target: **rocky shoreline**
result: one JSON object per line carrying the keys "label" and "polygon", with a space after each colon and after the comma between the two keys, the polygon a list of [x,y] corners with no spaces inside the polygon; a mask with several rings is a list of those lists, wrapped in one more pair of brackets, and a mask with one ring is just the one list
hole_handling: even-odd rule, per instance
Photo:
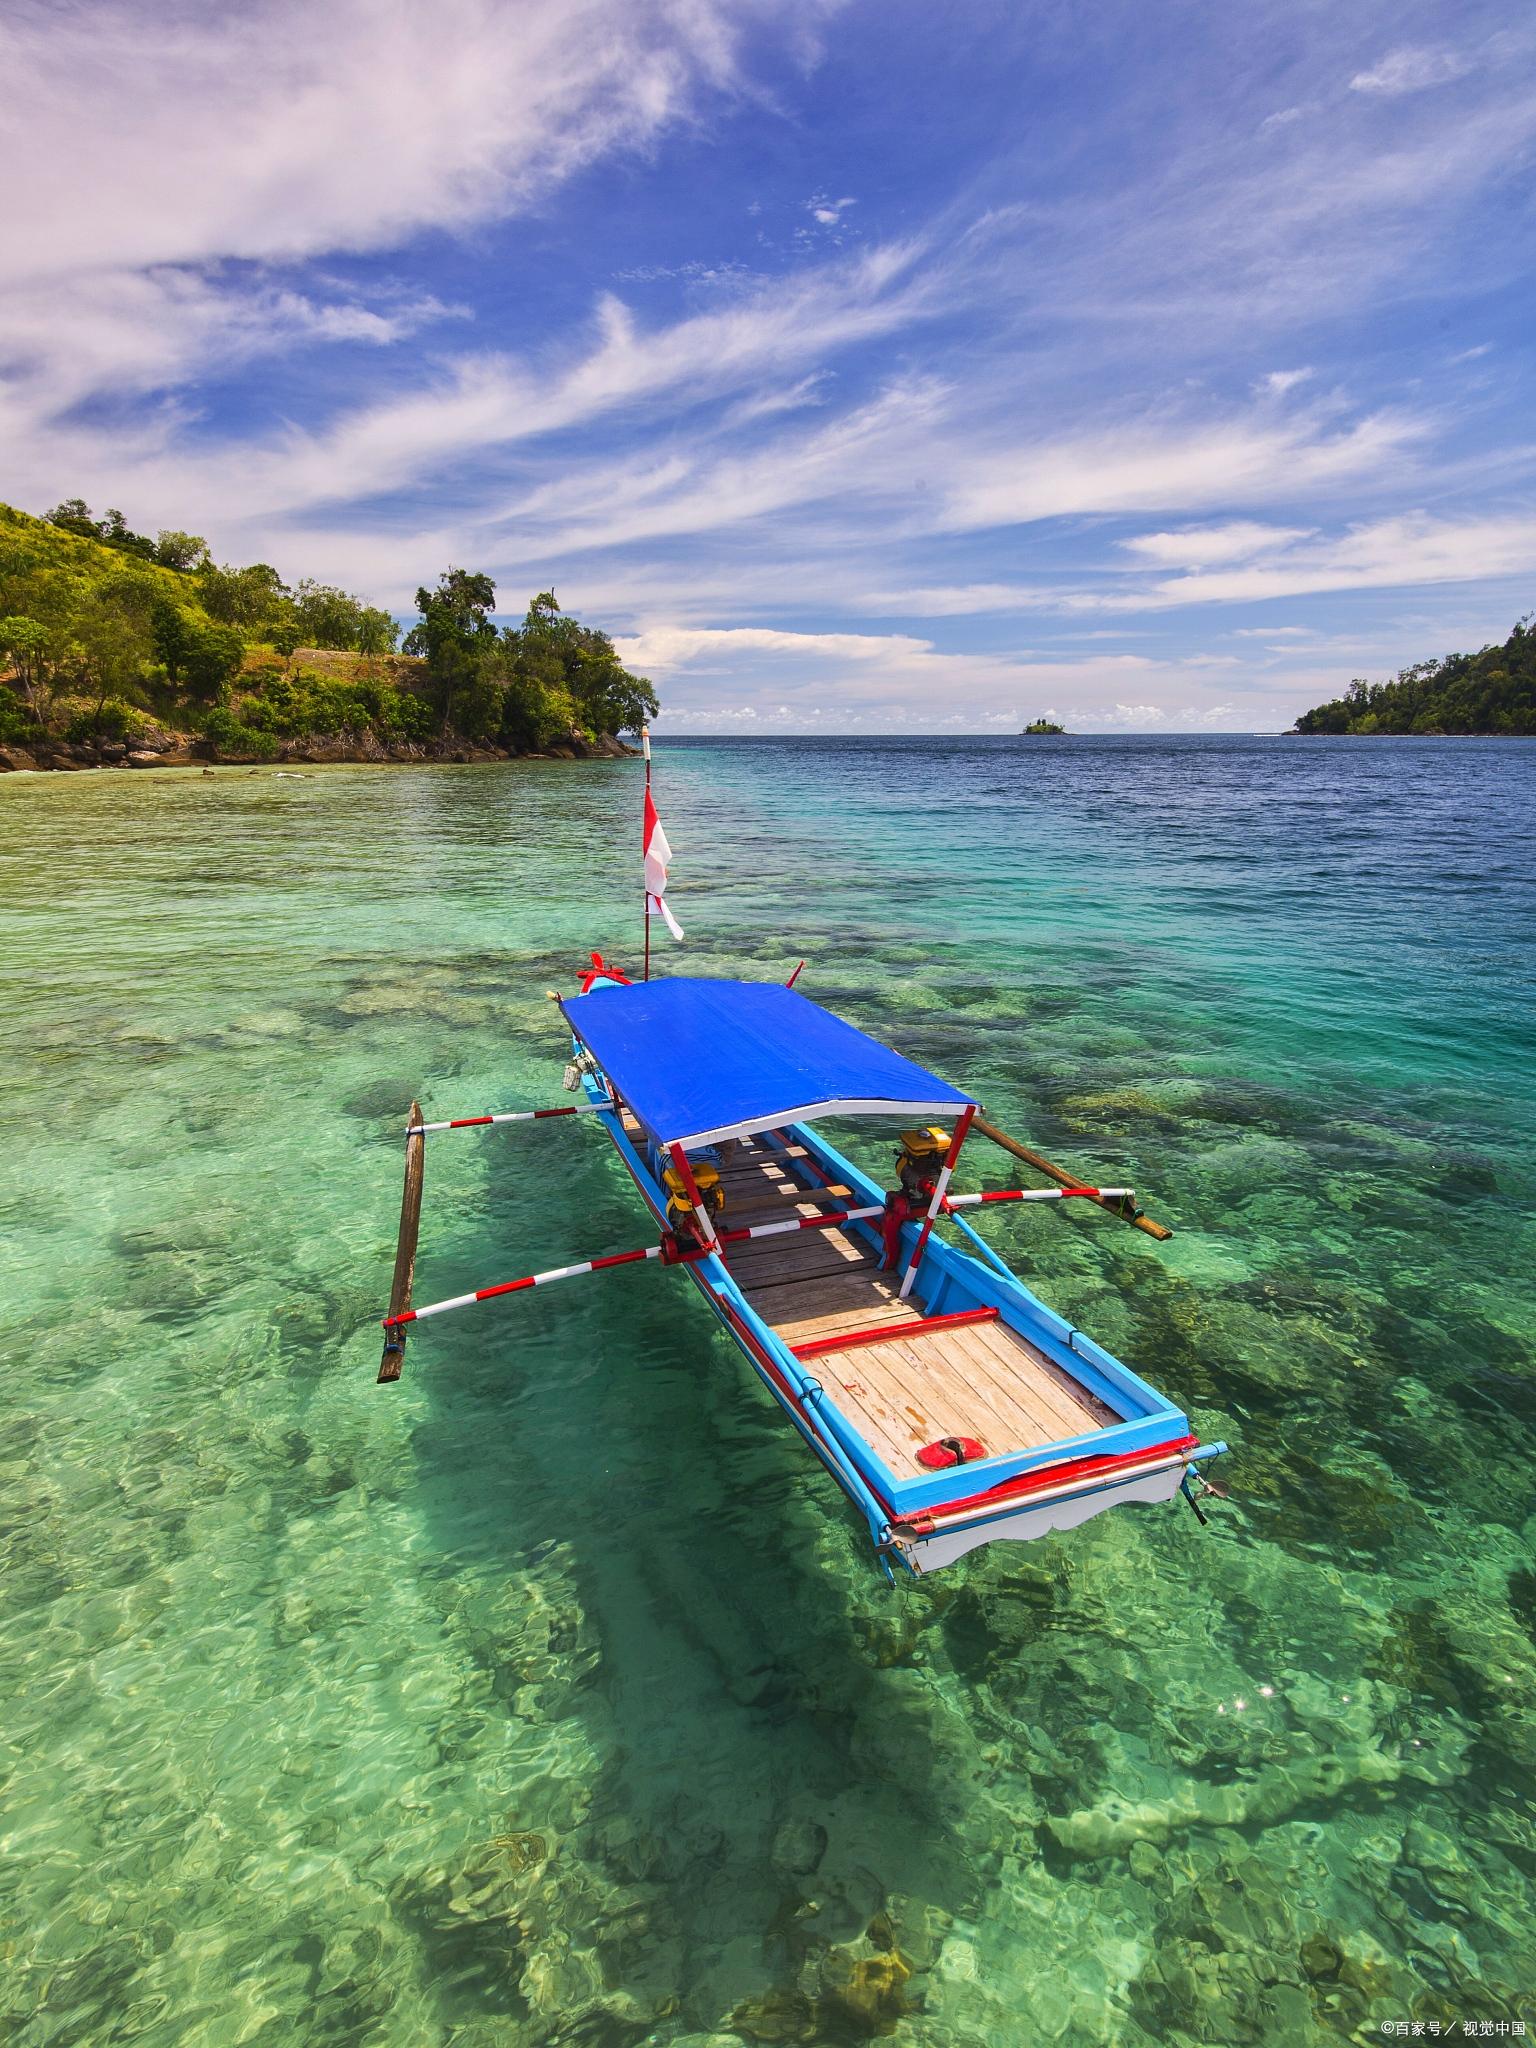
{"label": "rocky shoreline", "polygon": [[276,754],[263,757],[249,751],[222,749],[202,736],[156,730],[128,743],[110,740],[72,742],[51,739],[27,745],[0,744],[0,772],[75,771],[110,768],[140,769],[224,765],[260,766],[358,764],[368,765],[489,762],[519,759],[569,760],[630,757],[639,751],[608,733],[592,741],[573,731],[566,740],[525,754],[453,737],[435,742],[386,744],[373,735],[312,735],[280,742]]}

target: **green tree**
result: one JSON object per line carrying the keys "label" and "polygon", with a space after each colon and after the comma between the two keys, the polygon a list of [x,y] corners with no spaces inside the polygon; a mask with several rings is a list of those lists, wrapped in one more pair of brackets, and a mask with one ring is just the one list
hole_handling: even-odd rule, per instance
{"label": "green tree", "polygon": [[358,652],[369,655],[391,654],[395,649],[399,633],[399,627],[393,615],[387,610],[377,607],[361,606],[356,644]]}
{"label": "green tree", "polygon": [[565,684],[563,667],[555,651],[527,645],[515,628],[507,628],[503,637],[502,666],[506,681],[499,738],[515,751],[545,747],[557,740],[567,740],[578,725],[577,704]]}
{"label": "green tree", "polygon": [[150,618],[131,584],[103,587],[83,604],[73,623],[78,679],[96,699],[90,718],[91,728],[100,733],[105,707],[110,698],[129,704],[138,696],[143,673],[155,654]]}
{"label": "green tree", "polygon": [[216,622],[196,621],[184,657],[184,675],[188,688],[204,702],[217,702],[240,670],[244,659],[245,643],[237,628]]}
{"label": "green tree", "polygon": [[306,578],[300,581],[294,591],[294,602],[305,645],[326,649],[354,649],[359,641],[363,608],[359,601],[341,590]]}
{"label": "green tree", "polygon": [[521,627],[504,635],[509,684],[506,720],[512,744],[545,745],[559,730],[584,729],[591,735],[633,730],[657,715],[659,708],[651,683],[624,670],[607,635],[562,612],[555,593],[550,589],[533,597]]}
{"label": "green tree", "polygon": [[155,545],[155,559],[164,566],[185,572],[197,570],[210,560],[207,544],[203,537],[176,530],[160,530]]}
{"label": "green tree", "polygon": [[18,615],[0,618],[0,656],[12,664],[33,717],[40,720],[43,708],[43,695],[49,672],[52,637],[47,627],[33,618]]}
{"label": "green tree", "polygon": [[46,515],[48,523],[86,538],[100,539],[102,531],[86,502],[78,497],[61,502]]}
{"label": "green tree", "polygon": [[147,536],[135,532],[129,528],[122,512],[117,508],[109,508],[98,530],[101,538],[107,546],[154,560],[156,544]]}
{"label": "green tree", "polygon": [[167,596],[159,596],[154,603],[150,614],[154,656],[164,667],[169,681],[174,685],[182,681],[197,626],[193,613]]}
{"label": "green tree", "polygon": [[446,734],[452,725],[457,699],[474,691],[477,723],[484,717],[484,692],[477,687],[485,682],[496,655],[498,640],[491,614],[495,597],[495,581],[485,574],[451,568],[442,573],[435,590],[422,586],[416,593],[416,606],[422,617],[406,638],[405,650],[425,657],[442,732]]}
{"label": "green tree", "polygon": [[1356,677],[1341,697],[1303,713],[1296,722],[1299,733],[1320,734],[1536,734],[1536,637],[1530,617],[1519,621],[1503,646],[1489,645],[1475,654],[1458,653],[1408,666],[1390,681],[1373,684]]}
{"label": "green tree", "polygon": [[270,629],[285,618],[295,618],[290,592],[275,568],[268,564],[258,563],[243,568],[206,566],[198,575],[199,597],[203,608],[212,618],[241,627],[253,638],[270,638]]}

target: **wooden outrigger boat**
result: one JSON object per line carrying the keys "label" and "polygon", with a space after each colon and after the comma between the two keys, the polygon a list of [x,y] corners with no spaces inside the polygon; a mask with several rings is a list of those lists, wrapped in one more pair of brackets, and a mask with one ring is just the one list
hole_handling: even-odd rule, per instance
{"label": "wooden outrigger boat", "polygon": [[[570,1073],[586,1100],[569,1108],[410,1124],[402,1254],[380,1378],[398,1377],[406,1327],[428,1315],[644,1259],[681,1267],[800,1433],[864,1517],[879,1555],[922,1574],[996,1539],[1034,1539],[1126,1502],[1169,1501],[1224,1444],[1201,1445],[1179,1408],[1041,1301],[963,1221],[962,1210],[994,1202],[1088,1198],[1135,1218],[1133,1191],[1076,1185],[957,1194],[951,1180],[978,1104],[783,984],[680,979],[631,984],[596,959],[577,996],[560,1003],[574,1038]],[[596,1116],[660,1231],[656,1242],[411,1310],[408,1299],[427,1132],[577,1113]],[[834,1148],[815,1126],[822,1117],[881,1117],[901,1123],[900,1189],[888,1192]],[[976,1252],[942,1241],[933,1227],[947,1216],[965,1231]]]}
{"label": "wooden outrigger boat", "polygon": [[[1039,1299],[960,1213],[989,1203],[1087,1199],[1160,1238],[1171,1234],[1138,1210],[1132,1189],[1085,1186],[985,1121],[975,1100],[809,1000],[789,984],[679,978],[633,983],[594,953],[574,998],[556,998],[573,1037],[566,1083],[582,1102],[426,1123],[412,1104],[400,1238],[380,1381],[399,1378],[407,1329],[418,1320],[508,1294],[646,1260],[681,1268],[810,1448],[865,1519],[880,1562],[924,1574],[995,1540],[1034,1540],[1127,1502],[1168,1502],[1182,1490],[1197,1514],[1197,1467],[1227,1446],[1201,1443],[1176,1405]],[[658,1229],[657,1241],[412,1309],[411,1296],[427,1133],[582,1113],[597,1118]],[[823,1118],[881,1118],[901,1129],[896,1188],[887,1190],[833,1147],[816,1125]],[[1050,1187],[957,1193],[953,1176],[972,1128],[1043,1171]],[[945,1242],[935,1226],[953,1222],[967,1246]]]}

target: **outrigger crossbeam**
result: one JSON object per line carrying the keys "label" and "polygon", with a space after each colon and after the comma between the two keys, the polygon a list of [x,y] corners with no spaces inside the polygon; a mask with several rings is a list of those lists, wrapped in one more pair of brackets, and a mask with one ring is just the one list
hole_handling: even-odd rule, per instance
{"label": "outrigger crossbeam", "polygon": [[595,1258],[569,1266],[523,1277],[411,1310],[393,1313],[383,1321],[386,1330],[488,1299],[626,1264],[658,1259],[665,1264],[681,1264],[706,1256],[721,1245],[811,1229],[829,1229],[883,1215],[883,1207],[869,1206],[718,1233],[714,1242],[699,1241],[686,1243],[668,1233],[659,1244]]}
{"label": "outrigger crossbeam", "polygon": [[[836,1229],[848,1224],[885,1216],[884,1205],[866,1205],[716,1233],[712,1240],[687,1243],[669,1232],[658,1244],[598,1257],[508,1281],[417,1308],[393,1306],[382,1324],[387,1333],[397,1334],[410,1323],[501,1296],[629,1264],[655,1260],[668,1265],[688,1263],[729,1245],[810,1230]],[[987,1201],[1050,1201],[1076,1196],[1091,1197],[1130,1195],[1132,1190],[1074,1187],[1039,1190],[1006,1190],[945,1198],[945,1210]]]}
{"label": "outrigger crossbeam", "polygon": [[411,1308],[415,1261],[419,1238],[424,1175],[425,1136],[430,1133],[462,1128],[565,1117],[615,1106],[605,1099],[530,1111],[488,1113],[467,1117],[425,1123],[420,1105],[412,1101],[406,1131],[406,1160],[401,1212],[389,1315],[384,1321],[386,1337],[377,1378],[379,1384],[395,1383],[402,1377],[406,1325],[413,1319]]}
{"label": "outrigger crossbeam", "polygon": [[[425,1123],[415,1120],[408,1128],[408,1136],[472,1127],[559,1118],[615,1107],[610,1098],[601,1100],[534,1110],[492,1113]],[[413,1116],[419,1119],[420,1113],[413,1104]]]}

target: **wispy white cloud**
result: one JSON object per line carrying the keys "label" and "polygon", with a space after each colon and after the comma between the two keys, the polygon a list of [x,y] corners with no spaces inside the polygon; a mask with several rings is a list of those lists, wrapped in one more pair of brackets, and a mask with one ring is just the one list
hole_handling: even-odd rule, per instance
{"label": "wispy white cloud", "polygon": [[[429,11],[339,0],[319,9],[297,0],[260,0],[234,11],[163,10],[151,23],[138,5],[100,4],[65,9],[23,0],[0,23],[0,58],[10,123],[6,205],[0,213],[0,274],[14,280],[105,268],[247,259],[283,261],[338,250],[397,245],[417,229],[464,225],[516,209],[604,153],[643,149],[691,108],[700,90],[728,90],[737,82],[739,37],[758,9],[714,0],[439,0]],[[818,15],[806,0],[782,19],[789,35]]]}
{"label": "wispy white cloud", "polygon": [[852,196],[833,200],[821,195],[806,202],[806,209],[817,223],[825,227],[834,227],[840,224],[844,212],[858,203]]}
{"label": "wispy white cloud", "polygon": [[[1278,597],[1461,583],[1489,583],[1536,574],[1536,516],[1524,514],[1496,517],[1437,518],[1420,511],[1356,523],[1332,536],[1274,530],[1271,540],[1247,544],[1240,559],[1156,579],[1132,591],[1121,589],[1044,592],[1040,602],[1070,610],[1148,612],[1187,605],[1244,604]],[[1289,630],[1269,628],[1266,637]]]}
{"label": "wispy white cloud", "polygon": [[[817,266],[792,281],[732,294],[723,304],[672,322],[643,328],[623,301],[609,293],[598,301],[589,332],[537,364],[501,353],[460,354],[432,379],[337,416],[316,429],[287,424],[274,436],[207,453],[166,444],[153,455],[136,433],[125,451],[127,462],[157,497],[179,497],[199,519],[218,500],[238,502],[245,518],[279,517],[403,488],[463,456],[512,450],[670,394],[691,405],[747,390],[760,398],[764,381],[906,325],[922,313],[925,289],[912,275],[916,250],[898,245]],[[590,507],[589,545],[600,544],[599,526],[611,534],[682,531],[711,514],[703,501],[696,512],[654,509],[696,486],[706,458],[700,450],[633,461],[622,481],[609,465],[584,476],[564,463],[557,479],[519,491],[516,515],[525,520],[557,508],[565,528]],[[789,465],[759,462],[757,493],[765,507],[794,499],[797,479]],[[872,418],[867,409],[827,429],[829,444],[857,440]],[[813,404],[817,370],[768,412]],[[189,290],[207,322],[231,318],[227,300]],[[728,488],[750,496],[744,469]],[[152,321],[145,353],[149,365],[159,328]],[[110,456],[110,434],[97,434],[99,451]],[[489,503],[477,514],[481,524],[495,516]]]}
{"label": "wispy white cloud", "polygon": [[1424,422],[1383,411],[1336,430],[1316,418],[1276,421],[1257,416],[1183,427],[1132,423],[1071,439],[1004,451],[973,464],[968,476],[951,490],[942,524],[956,528],[1012,525],[1073,515],[1195,508],[1234,501],[1261,502],[1395,466],[1424,432]]}
{"label": "wispy white cloud", "polygon": [[[130,467],[172,444],[185,407],[83,436],[60,423],[86,399],[168,392],[307,342],[396,342],[445,311],[428,291],[405,291],[391,302],[333,286],[313,268],[299,290],[285,276],[306,259],[398,245],[418,229],[466,230],[526,207],[604,154],[644,152],[699,104],[742,90],[741,41],[769,17],[763,0],[450,0],[425,13],[348,0],[317,10],[296,0],[260,0],[230,13],[175,10],[147,30],[142,8],[112,0],[65,9],[23,0],[0,18],[0,69],[7,100],[6,204],[0,210],[0,418],[14,462],[8,485],[25,488],[53,453],[90,446]],[[379,409],[381,427],[401,426],[403,466],[396,475],[378,460],[355,481],[361,491],[406,480],[428,441],[420,391]],[[493,395],[483,347],[449,371],[437,389],[443,417],[482,418]],[[794,0],[772,23],[791,42],[823,17],[822,0]],[[301,459],[292,468],[299,503],[315,494]],[[528,394],[514,375],[498,395],[512,409]],[[586,367],[599,380],[620,349],[614,334],[604,358]],[[303,434],[285,431],[279,460],[287,464]],[[348,425],[339,422],[329,437],[343,458]],[[338,471],[338,496],[354,481]]]}
{"label": "wispy white cloud", "polygon": [[12,460],[26,453],[26,432],[49,436],[69,408],[108,392],[117,398],[174,390],[216,366],[226,375],[255,360],[310,342],[350,342],[385,349],[442,320],[463,318],[462,309],[445,306],[429,293],[405,289],[370,294],[301,291],[258,277],[235,289],[197,270],[166,266],[140,271],[107,268],[17,287],[0,297],[0,415],[10,423]]}
{"label": "wispy white cloud", "polygon": [[860,593],[850,593],[847,601],[861,612],[923,617],[962,617],[999,614],[1038,608],[1041,599],[1038,586],[996,582],[953,585],[921,585],[880,587]]}
{"label": "wispy white cloud", "polygon": [[860,662],[903,662],[935,652],[930,641],[899,635],[869,635],[739,627],[711,628],[656,626],[632,636],[621,636],[614,642],[624,659],[648,670],[669,671],[708,660],[752,654],[790,655],[798,658],[813,657]]}
{"label": "wispy white cloud", "polygon": [[1232,603],[1317,592],[1393,588],[1470,581],[1486,582],[1536,573],[1536,516],[1447,519],[1412,513],[1356,524],[1336,538],[1280,545],[1269,555],[1237,567],[1181,576],[1158,583],[1154,597],[1158,603]]}
{"label": "wispy white cloud", "polygon": [[1465,53],[1449,49],[1405,46],[1388,53],[1374,66],[1353,76],[1349,82],[1351,91],[1385,97],[1397,97],[1422,91],[1462,78],[1472,67],[1472,59]]}
{"label": "wispy white cloud", "polygon": [[1288,546],[1307,536],[1308,529],[1277,527],[1251,521],[1232,521],[1219,525],[1137,535],[1122,541],[1122,547],[1154,564],[1197,570],[1244,560]]}

